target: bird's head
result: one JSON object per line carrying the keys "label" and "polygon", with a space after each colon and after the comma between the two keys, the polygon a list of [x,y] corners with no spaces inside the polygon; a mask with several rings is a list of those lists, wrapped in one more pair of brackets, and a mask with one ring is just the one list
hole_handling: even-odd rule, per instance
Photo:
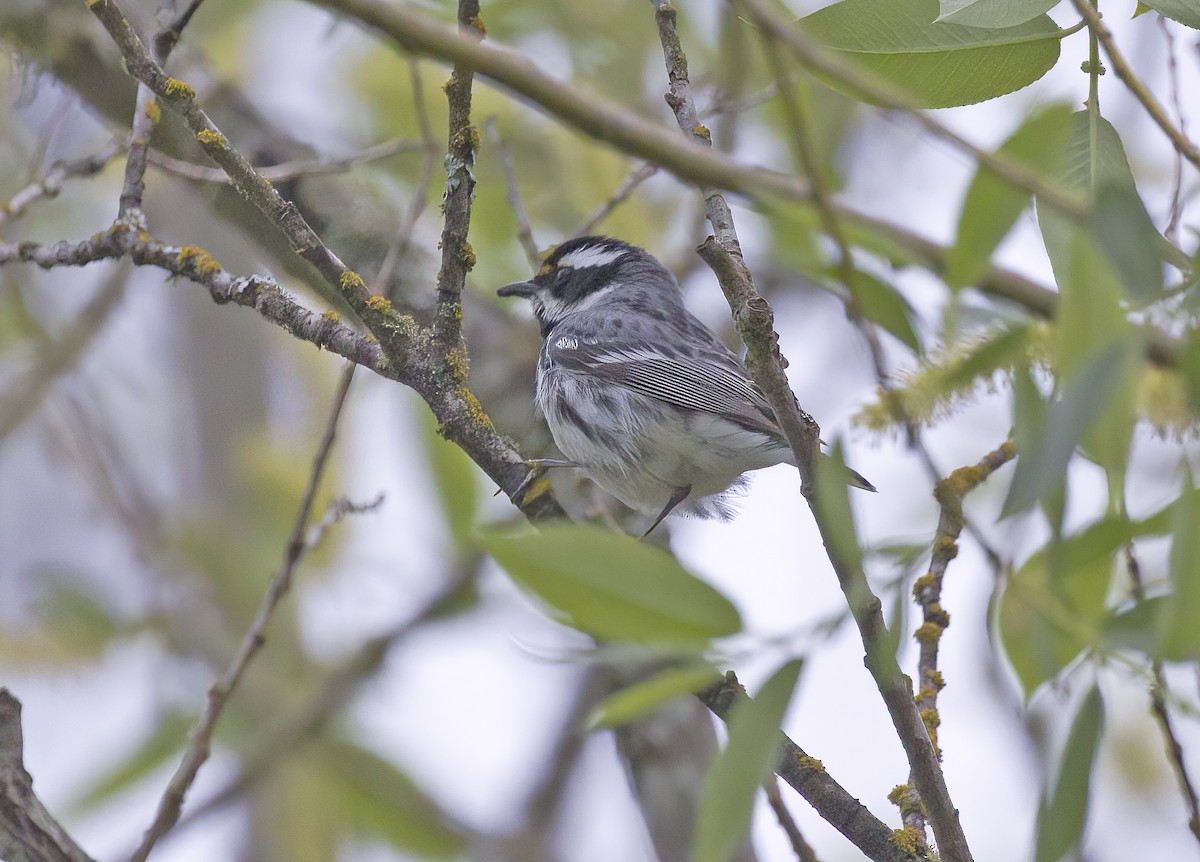
{"label": "bird's head", "polygon": [[587,236],[568,240],[553,249],[533,279],[506,285],[498,290],[498,296],[507,297],[513,296],[530,299],[544,335],[564,318],[589,308],[619,292],[627,295],[634,291],[648,290],[665,295],[663,301],[678,295],[678,287],[672,274],[656,259],[646,251],[617,239],[600,236]]}

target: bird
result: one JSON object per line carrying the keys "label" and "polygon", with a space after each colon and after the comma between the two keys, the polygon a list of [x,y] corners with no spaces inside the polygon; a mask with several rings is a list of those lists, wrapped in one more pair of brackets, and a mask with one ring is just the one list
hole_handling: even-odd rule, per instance
{"label": "bird", "polygon": [[[529,463],[537,468],[576,467],[629,507],[653,518],[643,538],[673,512],[728,521],[735,512],[731,500],[745,488],[747,472],[783,463],[797,463],[764,392],[751,380],[743,363],[716,335],[686,309],[679,284],[671,271],[645,249],[608,236],[581,236],[566,241],[552,249],[533,278],[499,287],[498,296],[529,299],[544,341],[537,365],[535,403],[565,459],[535,459]],[[847,483],[870,492],[877,489],[858,473],[846,469]]]}

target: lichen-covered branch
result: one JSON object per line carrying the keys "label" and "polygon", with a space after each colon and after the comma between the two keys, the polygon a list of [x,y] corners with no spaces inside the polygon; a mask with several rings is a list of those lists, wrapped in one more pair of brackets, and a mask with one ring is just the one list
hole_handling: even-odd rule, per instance
{"label": "lichen-covered branch", "polygon": [[[820,761],[810,756],[784,734],[780,732],[781,752],[775,772],[817,811],[820,816],[842,834],[873,862],[912,862],[920,857],[902,846],[904,842],[878,818],[827,773]],[[727,722],[734,705],[750,698],[732,672],[724,679],[699,693],[698,697],[716,716]]]}
{"label": "lichen-covered branch", "polygon": [[[836,538],[846,525],[832,522],[832,516],[817,504],[815,464],[819,445],[819,429],[815,421],[800,409],[784,374],[786,363],[779,351],[770,306],[757,292],[741,254],[729,209],[719,191],[705,190],[706,211],[716,234],[701,245],[700,254],[715,272],[729,303],[740,335],[747,346],[747,366],[752,378],[764,390],[796,457],[806,495],[836,575],[862,639],[866,663],[890,715],[936,835],[943,858],[957,862],[970,862],[972,857],[935,752],[915,704],[909,680],[902,673],[891,648],[880,601],[871,590],[861,564],[838,549],[844,544]],[[686,60],[678,40],[675,9],[665,0],[655,0],[656,16],[671,84],[667,98],[684,133],[696,134],[695,109],[691,99]],[[915,850],[924,843],[905,836]]]}
{"label": "lichen-covered branch", "polygon": [[433,347],[433,334],[418,327],[411,317],[398,313],[384,296],[372,294],[361,277],[348,268],[320,239],[295,206],[261,176],[219,130],[198,104],[194,90],[184,82],[171,78],[154,62],[114,0],[90,0],[89,7],[117,43],[129,72],[151,88],[161,103],[179,114],[207,154],[224,169],[239,192],[277,227],[298,255],[314,266],[330,285],[342,295],[378,341],[393,378],[409,385],[421,395],[437,418],[441,434],[462,448],[530,519],[565,516],[545,483],[538,483],[528,491],[518,494],[528,470],[512,443],[497,432],[473,393],[465,385],[466,362]]}
{"label": "lichen-covered branch", "polygon": [[[475,185],[474,168],[479,141],[478,129],[471,122],[473,70],[467,63],[457,62],[445,87],[449,109],[448,145],[445,163],[447,176],[443,201],[444,217],[441,237],[442,259],[437,278],[434,336],[447,357],[456,352],[466,354],[462,338],[462,294],[467,273],[475,266],[475,256],[468,241],[468,236]],[[484,35],[478,0],[458,0],[458,25],[460,34],[479,39]]]}

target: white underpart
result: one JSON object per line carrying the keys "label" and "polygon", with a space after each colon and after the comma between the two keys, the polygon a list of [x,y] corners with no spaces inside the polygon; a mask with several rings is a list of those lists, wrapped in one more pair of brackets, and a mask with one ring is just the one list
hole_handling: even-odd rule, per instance
{"label": "white underpart", "polygon": [[614,248],[607,248],[600,246],[594,246],[575,250],[562,257],[557,263],[558,267],[585,268],[603,266],[615,262],[627,253],[628,249]]}

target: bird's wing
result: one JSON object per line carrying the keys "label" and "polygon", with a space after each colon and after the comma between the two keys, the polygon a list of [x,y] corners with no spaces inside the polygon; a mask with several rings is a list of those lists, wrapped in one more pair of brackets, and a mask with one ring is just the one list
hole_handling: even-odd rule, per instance
{"label": "bird's wing", "polygon": [[551,364],[564,370],[582,373],[637,392],[681,408],[715,414],[743,427],[777,439],[782,437],[771,407],[761,391],[744,373],[730,354],[729,361],[713,361],[722,357],[682,357],[668,356],[651,346],[609,342],[602,345],[588,342],[577,336],[554,332],[546,344],[546,351]]}

